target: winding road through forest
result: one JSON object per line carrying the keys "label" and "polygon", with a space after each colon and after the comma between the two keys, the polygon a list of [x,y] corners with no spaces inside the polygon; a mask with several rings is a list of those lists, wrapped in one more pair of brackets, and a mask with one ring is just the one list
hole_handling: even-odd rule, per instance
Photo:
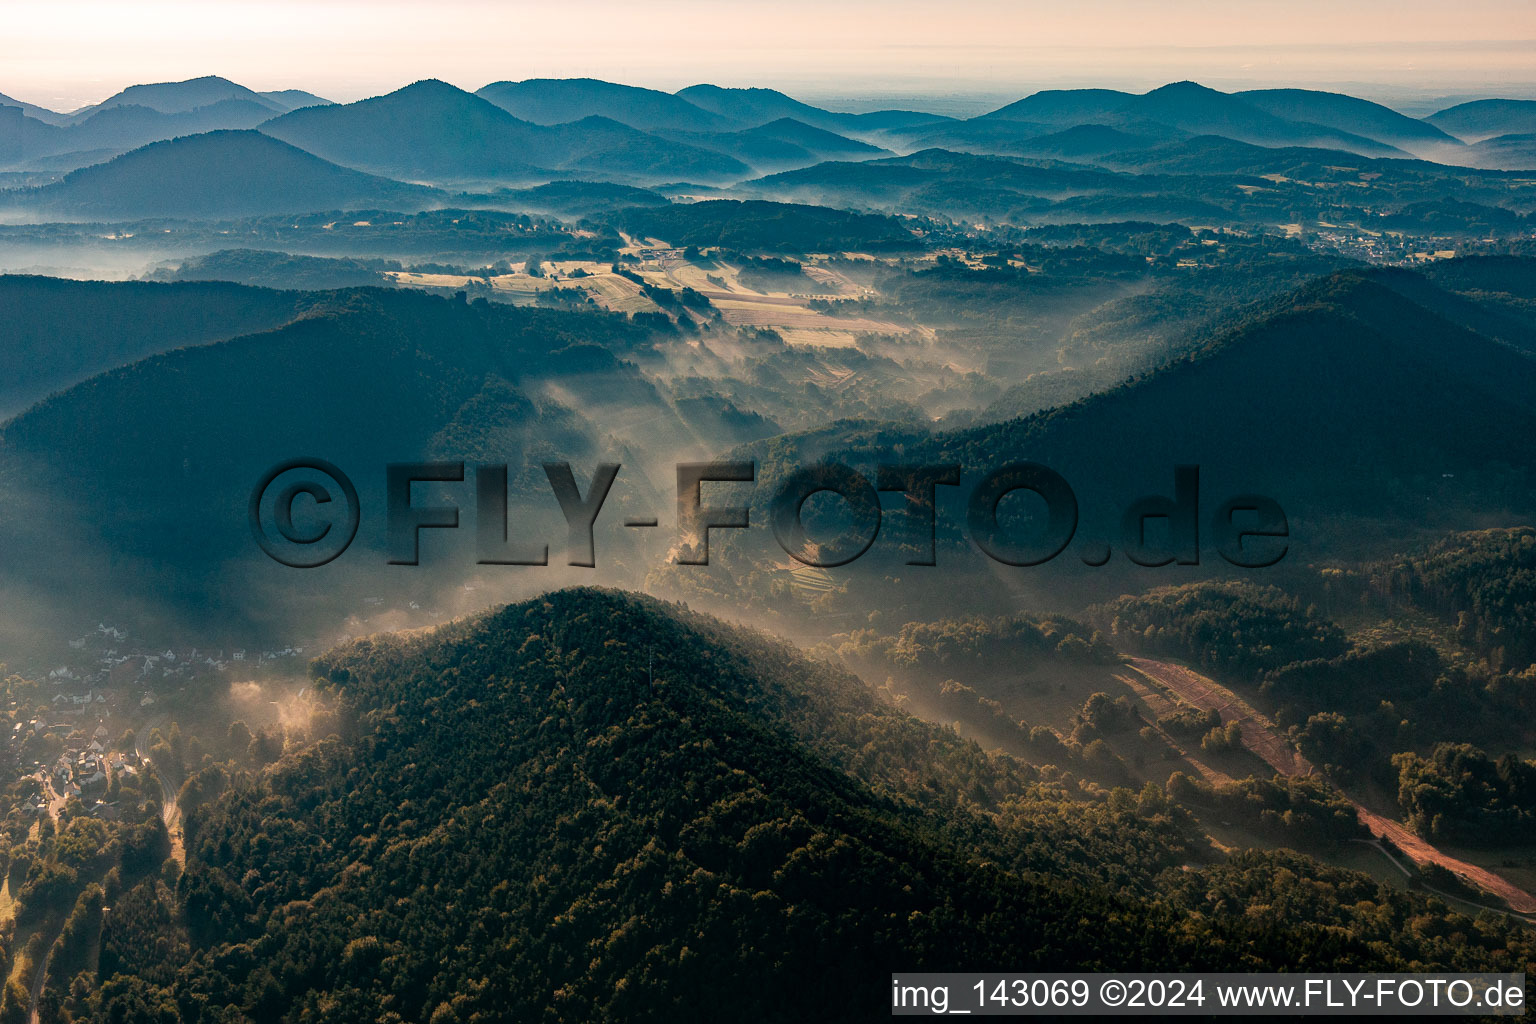
{"label": "winding road through forest", "polygon": [[147,723],[135,733],[135,750],[141,761],[152,764],[162,792],[161,815],[170,838],[173,859],[184,865],[184,847],[180,831],[180,814],[177,799],[181,780],[171,777],[169,766],[152,763],[150,756],[150,736],[169,719],[167,715]]}
{"label": "winding road through forest", "polygon": [[[1284,776],[1310,775],[1315,767],[1294,749],[1271,720],[1219,683],[1184,667],[1147,658],[1132,658],[1130,664],[1141,674],[1195,707],[1218,712],[1224,723],[1238,721],[1243,745]],[[1536,913],[1536,897],[1492,871],[1446,854],[1396,821],[1379,814],[1350,798],[1361,823],[1376,837],[1385,837],[1415,864],[1438,864],[1504,901],[1515,912],[1525,915]]]}

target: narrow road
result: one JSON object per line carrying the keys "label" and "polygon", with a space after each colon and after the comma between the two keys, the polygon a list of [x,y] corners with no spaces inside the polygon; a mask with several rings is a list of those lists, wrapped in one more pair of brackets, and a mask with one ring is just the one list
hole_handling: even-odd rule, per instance
{"label": "narrow road", "polygon": [[[46,983],[46,967],[48,956],[63,929],[63,921],[43,949],[36,967],[30,991],[28,1018],[29,1024],[39,1024],[39,1001]],[[43,793],[47,800],[47,814],[57,822],[69,795],[55,786],[54,776],[46,766],[38,772]]]}
{"label": "narrow road", "polygon": [[[155,764],[154,769],[162,791],[161,815],[171,839],[172,857],[184,866],[185,860],[184,847],[180,831],[180,815],[177,797],[181,780],[170,777],[169,766]],[[168,716],[162,716],[147,723],[135,733],[135,746],[137,755],[144,763],[152,763],[149,754],[149,735],[167,721]]]}
{"label": "narrow road", "polygon": [[[1146,658],[1133,658],[1130,663],[1137,671],[1197,708],[1217,711],[1224,722],[1238,721],[1243,744],[1283,776],[1311,775],[1315,768],[1285,741],[1272,721],[1220,684],[1187,668]],[[1488,869],[1452,857],[1422,839],[1400,823],[1376,813],[1351,799],[1361,823],[1376,837],[1385,836],[1416,864],[1434,863],[1466,878],[1478,887],[1502,899],[1511,909],[1522,914],[1536,913],[1536,897]]]}
{"label": "narrow road", "polygon": [[49,955],[62,933],[64,923],[62,920],[43,949],[36,967],[30,991],[28,1018],[29,1024],[39,1024],[40,1017],[39,1004],[46,982],[47,973],[46,968]]}
{"label": "narrow road", "polygon": [[[1413,879],[1414,875],[1378,838],[1370,839],[1354,839],[1350,841],[1376,850],[1407,879]],[[1452,894],[1429,885],[1421,880],[1420,883],[1425,890],[1440,896],[1452,904],[1470,908],[1474,914],[1482,909],[1490,909],[1465,897]],[[1498,911],[1507,916],[1531,925],[1536,925],[1536,916],[1508,911]]]}

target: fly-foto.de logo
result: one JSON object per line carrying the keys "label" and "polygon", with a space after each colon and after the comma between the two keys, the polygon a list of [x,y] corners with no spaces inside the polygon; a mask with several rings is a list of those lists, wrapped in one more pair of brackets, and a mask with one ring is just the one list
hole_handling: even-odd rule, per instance
{"label": "fly-foto.de logo", "polygon": [[[809,566],[836,567],[856,561],[876,544],[883,519],[881,492],[905,495],[905,511],[917,519],[924,542],[906,564],[937,565],[938,488],[962,487],[962,470],[956,465],[879,465],[871,477],[841,463],[820,463],[792,471],[775,487],[765,513],[776,542],[788,556]],[[1223,500],[1202,517],[1199,466],[1174,467],[1172,495],[1148,495],[1129,503],[1120,515],[1118,549],[1137,566],[1199,565],[1203,540],[1220,558],[1237,567],[1260,568],[1276,565],[1289,550],[1289,523],[1278,501],[1248,493]],[[417,504],[413,485],[464,486],[464,507],[473,508],[478,565],[543,566],[551,562],[547,538],[528,537],[513,521],[508,495],[508,465],[479,465],[467,474],[464,462],[417,462],[387,464],[383,477],[388,564],[418,565],[421,531],[460,529],[460,504]],[[355,484],[340,468],[322,459],[300,457],[274,466],[253,487],[247,511],[255,542],[274,560],[299,569],[328,565],[351,546],[364,514]],[[968,539],[989,558],[1009,566],[1039,566],[1067,552],[1078,532],[1080,503],[1066,478],[1038,462],[1013,462],[977,477],[966,496],[964,523]],[[703,493],[705,484],[757,484],[757,468],[754,462],[677,463],[673,561],[681,565],[708,565],[711,532],[752,528],[750,504],[706,504]],[[552,461],[541,466],[567,527],[567,565],[596,566],[594,528],[622,466],[618,463],[599,463],[583,487],[569,463]],[[804,516],[809,499],[823,493],[841,503],[845,525],[833,544],[815,543],[809,538]],[[999,512],[1006,498],[1022,491],[1033,495],[1045,511],[1021,528]],[[1101,567],[1114,558],[1114,545],[1090,541],[1074,550],[1084,564]],[[659,516],[628,516],[625,528],[660,528]]]}

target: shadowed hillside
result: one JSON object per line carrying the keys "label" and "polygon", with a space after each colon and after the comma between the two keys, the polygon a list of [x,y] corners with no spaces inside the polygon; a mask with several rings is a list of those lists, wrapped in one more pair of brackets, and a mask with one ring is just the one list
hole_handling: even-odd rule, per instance
{"label": "shadowed hillside", "polygon": [[290,320],[315,299],[311,296],[215,284],[159,284],[78,282],[39,277],[0,276],[0,319],[6,323],[6,345],[0,349],[0,418],[7,418],[56,391],[94,374],[164,351],[270,329]]}

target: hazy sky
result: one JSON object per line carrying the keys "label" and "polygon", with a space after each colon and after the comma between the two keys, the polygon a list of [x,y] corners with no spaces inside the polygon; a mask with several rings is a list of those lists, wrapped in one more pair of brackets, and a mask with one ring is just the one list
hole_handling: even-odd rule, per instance
{"label": "hazy sky", "polygon": [[588,76],[671,89],[698,82],[775,85],[816,97],[935,92],[1013,93],[1045,85],[1096,83],[1137,89],[1189,77],[1220,87],[1282,83],[1377,86],[1376,93],[1529,92],[1536,87],[1536,0],[925,0],[712,0],[542,0],[536,3],[481,0],[290,0],[215,2],[207,0],[0,0],[0,93],[64,110],[96,101],[131,83],[220,74],[259,89],[302,87],[341,101],[375,93],[424,77],[438,77],[470,89],[498,79]]}

